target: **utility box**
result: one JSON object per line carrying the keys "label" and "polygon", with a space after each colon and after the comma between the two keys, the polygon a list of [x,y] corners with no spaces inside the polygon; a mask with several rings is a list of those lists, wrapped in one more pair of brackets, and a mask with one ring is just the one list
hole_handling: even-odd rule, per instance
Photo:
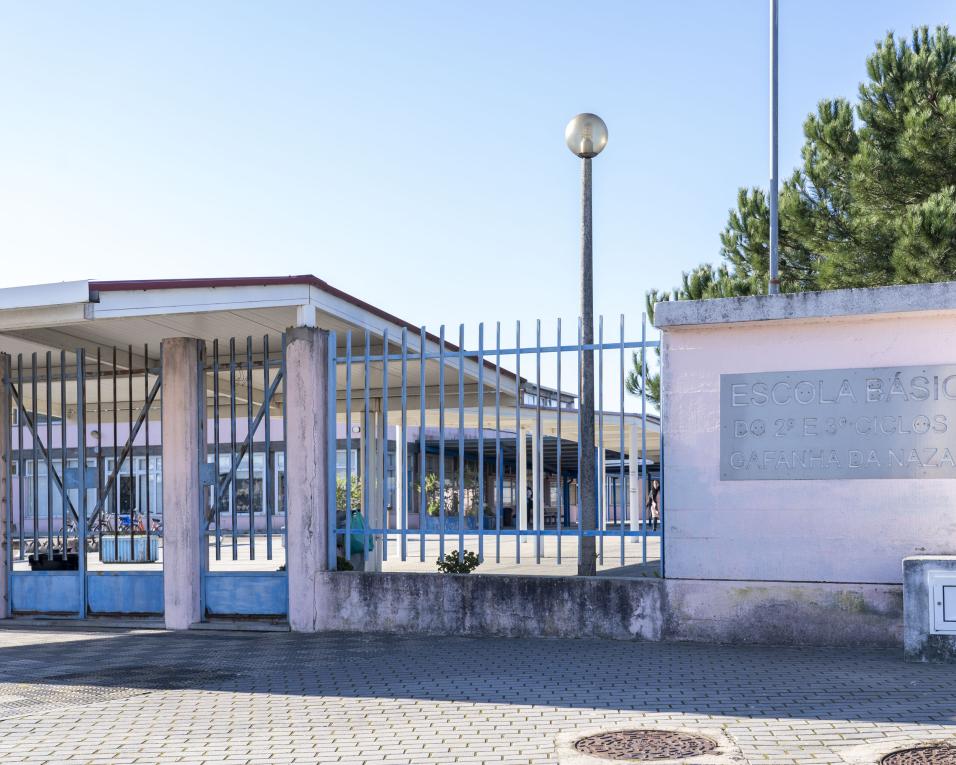
{"label": "utility box", "polygon": [[905,558],[903,564],[904,625],[904,654],[907,661],[946,663],[956,663],[956,555],[916,556]]}
{"label": "utility box", "polygon": [[928,589],[931,618],[930,634],[956,635],[956,572],[940,571],[928,571]]}

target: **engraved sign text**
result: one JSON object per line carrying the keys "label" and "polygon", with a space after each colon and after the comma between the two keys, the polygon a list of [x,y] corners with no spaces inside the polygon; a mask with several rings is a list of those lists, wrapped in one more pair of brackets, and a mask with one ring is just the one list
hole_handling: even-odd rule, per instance
{"label": "engraved sign text", "polygon": [[720,375],[721,480],[840,479],[855,478],[956,478],[956,365],[733,374]]}

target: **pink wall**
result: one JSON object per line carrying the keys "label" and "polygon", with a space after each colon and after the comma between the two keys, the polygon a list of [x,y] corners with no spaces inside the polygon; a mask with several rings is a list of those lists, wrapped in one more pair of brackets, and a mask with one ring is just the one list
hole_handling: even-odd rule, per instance
{"label": "pink wall", "polygon": [[665,367],[663,381],[665,460],[666,573],[668,577],[713,579],[891,583],[901,582],[901,559],[907,555],[956,551],[956,480],[874,479],[834,480],[720,481],[719,470],[719,375],[730,373],[953,363],[956,359],[956,312],[926,311],[832,319],[794,319],[733,324],[666,327],[663,333]]}

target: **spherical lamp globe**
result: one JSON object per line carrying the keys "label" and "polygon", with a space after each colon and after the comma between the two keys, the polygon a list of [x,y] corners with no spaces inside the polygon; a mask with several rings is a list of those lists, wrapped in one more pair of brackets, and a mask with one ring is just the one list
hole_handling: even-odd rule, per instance
{"label": "spherical lamp globe", "polygon": [[568,124],[565,131],[566,144],[572,153],[581,158],[592,158],[596,156],[606,147],[608,139],[608,132],[606,124],[599,116],[591,113],[581,113],[574,117]]}

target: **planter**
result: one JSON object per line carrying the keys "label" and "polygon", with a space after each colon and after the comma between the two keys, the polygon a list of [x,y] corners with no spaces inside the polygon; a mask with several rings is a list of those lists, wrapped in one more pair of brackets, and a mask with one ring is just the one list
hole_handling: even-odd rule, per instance
{"label": "planter", "polygon": [[147,552],[147,539],[146,535],[127,536],[103,536],[100,551],[100,560],[104,563],[145,563],[158,561],[158,537],[154,535],[149,537],[149,546]]}

